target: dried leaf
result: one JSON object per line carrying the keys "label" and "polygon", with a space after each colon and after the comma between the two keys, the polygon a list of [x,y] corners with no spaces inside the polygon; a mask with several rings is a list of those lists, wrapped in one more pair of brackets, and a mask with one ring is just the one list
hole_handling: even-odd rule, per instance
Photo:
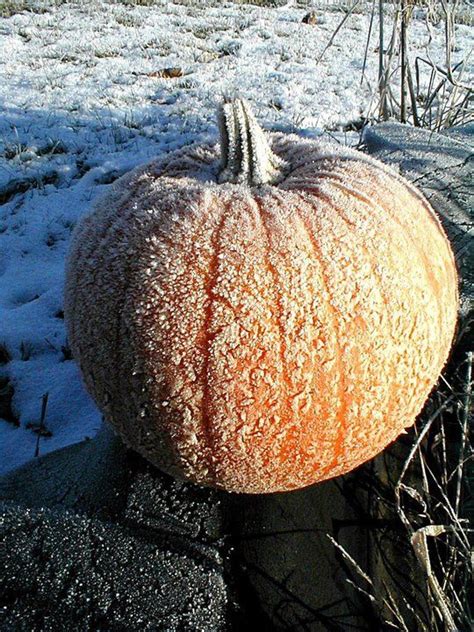
{"label": "dried leaf", "polygon": [[169,67],[148,73],[147,74],[148,77],[159,78],[175,78],[183,76],[183,72],[182,68],[178,67]]}

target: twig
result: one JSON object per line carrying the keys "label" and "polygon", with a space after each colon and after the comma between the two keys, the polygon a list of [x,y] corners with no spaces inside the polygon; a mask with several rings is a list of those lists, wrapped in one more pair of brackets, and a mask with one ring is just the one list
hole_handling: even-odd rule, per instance
{"label": "twig", "polygon": [[400,38],[401,60],[401,109],[400,116],[402,124],[407,122],[407,106],[406,102],[407,84],[407,30],[409,18],[407,0],[400,0],[401,6],[401,25]]}
{"label": "twig", "polygon": [[459,510],[462,486],[465,451],[468,434],[468,425],[470,417],[472,399],[472,388],[473,384],[472,375],[472,369],[474,353],[472,351],[467,353],[466,385],[462,413],[462,432],[460,453],[457,471],[456,491],[455,500],[455,511],[458,516]]}
{"label": "twig", "polygon": [[385,85],[384,76],[385,78],[384,59],[384,21],[383,0],[379,0],[379,63],[378,80],[380,100],[380,116],[382,120],[387,120],[387,110]]}
{"label": "twig", "polygon": [[35,452],[34,457],[39,457],[39,445],[41,436],[45,426],[44,422],[45,422],[46,411],[48,402],[49,392],[46,392],[42,397],[42,403],[40,423],[38,431]]}
{"label": "twig", "polygon": [[409,64],[407,64],[407,75],[409,91],[411,103],[412,113],[413,119],[413,123],[415,127],[420,127],[420,120],[418,115],[418,111],[415,91],[413,81],[411,69]]}
{"label": "twig", "polygon": [[375,13],[375,4],[376,0],[372,0],[372,7],[370,20],[365,50],[364,55],[363,65],[361,79],[361,86],[365,76],[365,72],[367,61],[369,45],[370,45],[370,40],[372,32],[373,24]]}

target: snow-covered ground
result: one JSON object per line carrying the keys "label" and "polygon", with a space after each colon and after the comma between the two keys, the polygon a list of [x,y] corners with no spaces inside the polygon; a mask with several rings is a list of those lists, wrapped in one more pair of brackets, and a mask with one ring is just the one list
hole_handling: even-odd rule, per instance
{"label": "snow-covered ground", "polygon": [[[75,363],[70,359],[62,311],[63,269],[71,232],[78,219],[116,177],[132,167],[184,144],[217,138],[216,107],[224,96],[244,96],[251,101],[261,122],[268,128],[288,130],[315,137],[328,133],[340,142],[354,142],[358,136],[341,130],[371,110],[378,64],[376,23],[369,46],[365,79],[361,79],[370,15],[352,14],[320,61],[321,55],[344,13],[320,10],[316,26],[301,23],[307,10],[289,7],[271,9],[221,2],[215,7],[202,2],[178,4],[158,0],[153,7],[134,7],[95,1],[51,7],[44,13],[22,12],[0,20],[0,299],[0,418],[0,458],[0,474],[34,458],[43,394],[49,393],[44,434],[39,441],[40,455],[94,435],[100,426],[100,414],[85,392]],[[427,44],[433,61],[443,64],[443,25],[432,27],[431,39],[421,18],[411,26],[411,55],[424,54]],[[465,56],[474,39],[472,27],[459,25],[454,61]],[[165,68],[180,68],[179,77],[160,77]]]}

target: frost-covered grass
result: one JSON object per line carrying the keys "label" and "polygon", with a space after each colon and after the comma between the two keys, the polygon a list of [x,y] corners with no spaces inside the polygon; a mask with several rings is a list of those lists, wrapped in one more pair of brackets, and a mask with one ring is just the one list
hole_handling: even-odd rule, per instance
{"label": "frost-covered grass", "polygon": [[[352,14],[320,61],[320,57],[344,14],[336,10],[320,10],[316,26],[301,23],[308,8],[297,2],[273,9],[238,3],[154,0],[149,6],[94,1],[29,5],[29,11],[6,11],[0,22],[0,205],[0,418],[0,471],[5,471],[32,459],[36,445],[35,425],[39,422],[43,394],[49,393],[45,425],[52,436],[40,438],[40,455],[96,433],[101,417],[82,387],[77,368],[69,355],[62,312],[63,267],[71,232],[79,217],[89,210],[96,196],[123,172],[159,154],[187,144],[216,138],[216,108],[224,96],[244,96],[251,101],[262,124],[269,128],[286,130],[314,137],[328,134],[340,142],[357,142],[358,135],[350,130],[372,111],[376,93],[378,61],[376,28],[369,44],[365,77],[361,77],[370,16],[366,12]],[[430,36],[422,19],[415,19],[411,26],[411,54],[428,51],[435,63],[443,64],[443,24],[433,25]],[[453,61],[463,58],[474,37],[470,28],[459,24]],[[163,77],[162,69],[180,68],[179,76]]]}

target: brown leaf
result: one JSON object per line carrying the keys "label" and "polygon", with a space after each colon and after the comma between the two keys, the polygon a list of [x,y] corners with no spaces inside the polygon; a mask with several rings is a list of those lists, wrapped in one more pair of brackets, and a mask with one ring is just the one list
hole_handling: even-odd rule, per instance
{"label": "brown leaf", "polygon": [[312,11],[308,13],[303,17],[302,22],[310,25],[314,25],[318,23],[318,17],[316,11]]}
{"label": "brown leaf", "polygon": [[147,73],[147,76],[157,78],[174,78],[183,76],[183,70],[179,67],[167,67],[154,72]]}

